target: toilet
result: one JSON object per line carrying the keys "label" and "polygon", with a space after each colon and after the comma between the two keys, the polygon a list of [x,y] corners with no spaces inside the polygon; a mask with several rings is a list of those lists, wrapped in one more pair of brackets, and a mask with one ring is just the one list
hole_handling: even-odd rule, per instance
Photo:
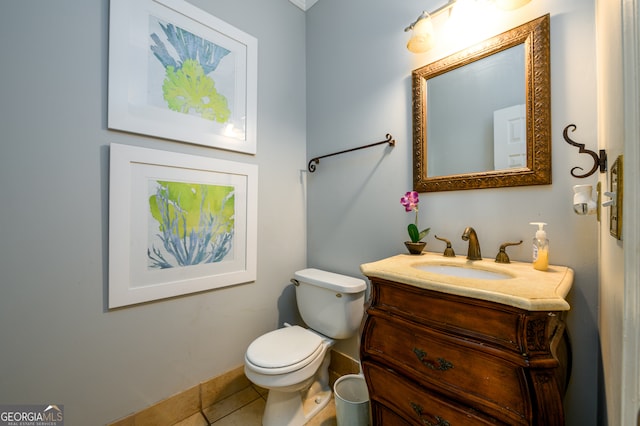
{"label": "toilet", "polygon": [[308,328],[297,325],[289,325],[267,333],[255,339],[249,346],[245,354],[245,374],[252,383],[269,390],[262,422],[263,426],[302,426],[327,405],[331,398],[329,379],[330,349],[337,339],[346,339],[357,333],[363,316],[366,284],[364,280],[330,272],[310,268],[295,272],[293,281],[295,285],[296,299],[299,311]]}

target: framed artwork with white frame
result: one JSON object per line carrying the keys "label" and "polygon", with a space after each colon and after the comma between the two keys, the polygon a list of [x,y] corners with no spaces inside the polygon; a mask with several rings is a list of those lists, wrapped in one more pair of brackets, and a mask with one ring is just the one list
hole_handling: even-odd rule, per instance
{"label": "framed artwork with white frame", "polygon": [[251,154],[256,154],[257,94],[257,39],[183,0],[110,0],[108,119],[108,128]]}
{"label": "framed artwork with white frame", "polygon": [[255,281],[257,262],[257,165],[247,164],[198,156],[111,143],[110,154],[109,230],[109,309]]}

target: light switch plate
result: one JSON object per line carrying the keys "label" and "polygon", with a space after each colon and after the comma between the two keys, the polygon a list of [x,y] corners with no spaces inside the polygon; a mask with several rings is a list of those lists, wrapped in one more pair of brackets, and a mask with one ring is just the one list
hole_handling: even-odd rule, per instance
{"label": "light switch plate", "polygon": [[618,240],[622,240],[622,224],[623,182],[623,156],[619,155],[610,170],[610,192],[615,193],[616,200],[615,204],[611,205],[610,216],[610,234]]}

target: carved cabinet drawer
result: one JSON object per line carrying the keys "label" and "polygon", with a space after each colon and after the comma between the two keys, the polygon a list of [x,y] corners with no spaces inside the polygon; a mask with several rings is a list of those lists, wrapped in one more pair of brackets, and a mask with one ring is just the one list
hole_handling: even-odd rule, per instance
{"label": "carved cabinet drawer", "polygon": [[[523,342],[519,341],[517,330],[522,319],[519,310],[506,306],[487,303],[481,300],[469,299],[460,300],[460,297],[385,281],[384,285],[378,286],[377,298],[374,302],[377,308],[405,318],[437,328],[453,330],[470,338],[486,341],[510,350],[516,353],[524,352]],[[482,321],[478,321],[479,311],[483,311],[482,316]]]}
{"label": "carved cabinet drawer", "polygon": [[527,382],[522,368],[499,357],[484,353],[479,345],[466,341],[452,338],[424,327],[420,327],[400,318],[380,316],[372,312],[363,343],[362,351],[372,358],[383,362],[392,368],[420,382],[423,386],[454,397],[461,394],[477,409],[513,424],[525,424],[531,407],[525,402],[528,398]]}
{"label": "carved cabinet drawer", "polygon": [[[443,426],[468,425],[499,425],[506,424],[483,415],[470,408],[441,397],[436,393],[430,392],[396,374],[393,370],[385,369],[375,364],[371,364],[364,362],[366,380],[372,394],[377,396],[372,400],[374,424],[381,425],[401,424]],[[395,416],[404,422],[392,422]]]}

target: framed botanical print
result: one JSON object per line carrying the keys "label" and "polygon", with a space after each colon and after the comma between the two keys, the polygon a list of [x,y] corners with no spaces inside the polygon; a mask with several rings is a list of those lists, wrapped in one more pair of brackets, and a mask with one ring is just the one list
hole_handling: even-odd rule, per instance
{"label": "framed botanical print", "polygon": [[204,157],[117,144],[112,144],[110,155],[109,255],[109,308],[113,308],[254,281],[256,277],[257,189],[257,166]]}
{"label": "framed botanical print", "polygon": [[183,0],[110,0],[108,128],[251,154],[256,154],[257,92],[257,39]]}

